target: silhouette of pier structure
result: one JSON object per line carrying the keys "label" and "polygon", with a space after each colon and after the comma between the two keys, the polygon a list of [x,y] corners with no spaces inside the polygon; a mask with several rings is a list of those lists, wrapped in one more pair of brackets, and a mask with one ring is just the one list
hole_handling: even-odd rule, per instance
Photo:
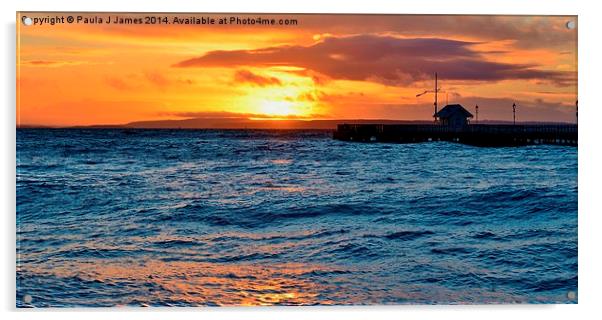
{"label": "silhouette of pier structure", "polygon": [[[471,124],[469,119],[474,116],[459,104],[448,105],[433,115],[438,120],[433,124],[349,124],[339,124],[333,135],[334,139],[345,141],[362,142],[415,143],[434,141],[448,141],[477,146],[518,146],[544,144],[578,146],[578,126],[574,124],[516,124],[515,120],[512,124],[493,125],[489,124]],[[517,109],[515,104],[513,110]]]}
{"label": "silhouette of pier structure", "polygon": [[578,128],[577,124],[578,108],[577,100],[575,106],[575,124],[539,124],[529,125],[516,123],[516,114],[519,107],[515,102],[512,106],[513,118],[512,124],[495,125],[489,124],[479,124],[478,118],[479,112],[479,105],[475,106],[476,124],[472,124],[470,120],[474,116],[460,104],[448,104],[442,109],[438,111],[438,94],[444,92],[438,85],[438,74],[434,72],[434,88],[417,94],[416,98],[430,93],[434,93],[434,123],[421,125],[413,124],[402,125],[398,124],[338,124],[336,130],[333,135],[334,139],[345,141],[370,142],[412,143],[432,141],[449,141],[478,146],[518,146],[542,144],[577,146],[578,142]]}

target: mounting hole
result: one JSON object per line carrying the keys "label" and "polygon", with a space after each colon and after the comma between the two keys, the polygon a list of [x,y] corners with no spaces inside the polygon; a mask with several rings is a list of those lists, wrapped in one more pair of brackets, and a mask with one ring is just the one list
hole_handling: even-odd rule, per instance
{"label": "mounting hole", "polygon": [[570,30],[571,30],[575,29],[576,25],[575,21],[570,21],[566,22],[566,28]]}
{"label": "mounting hole", "polygon": [[575,300],[576,298],[576,292],[574,291],[568,291],[567,296],[568,299],[571,300]]}
{"label": "mounting hole", "polygon": [[22,23],[27,26],[29,26],[33,24],[33,20],[30,17],[24,16],[22,18]]}

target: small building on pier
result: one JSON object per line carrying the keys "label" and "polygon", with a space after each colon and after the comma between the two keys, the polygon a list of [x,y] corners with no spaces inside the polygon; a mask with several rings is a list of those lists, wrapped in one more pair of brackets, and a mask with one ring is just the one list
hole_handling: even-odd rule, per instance
{"label": "small building on pier", "polygon": [[465,126],[469,124],[469,118],[473,118],[473,115],[462,106],[459,104],[450,104],[452,105],[447,105],[434,115],[439,119],[441,125],[453,127],[461,127]]}

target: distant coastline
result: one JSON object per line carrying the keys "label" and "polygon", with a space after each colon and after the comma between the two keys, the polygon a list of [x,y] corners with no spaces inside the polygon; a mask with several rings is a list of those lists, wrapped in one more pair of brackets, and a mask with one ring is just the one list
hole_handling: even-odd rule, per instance
{"label": "distant coastline", "polygon": [[[54,128],[59,129],[71,128],[100,129],[280,129],[297,130],[302,129],[335,130],[338,124],[432,124],[432,121],[424,120],[401,120],[379,119],[356,119],[300,120],[296,119],[290,120],[253,120],[245,118],[189,118],[191,119],[173,120],[139,121],[122,124],[92,125],[84,126],[59,126],[35,125],[16,125],[17,129],[50,129]],[[489,124],[493,125],[502,124],[512,124],[512,121],[492,120],[480,120],[477,124]],[[568,122],[544,122],[529,121],[527,122],[517,122],[517,124],[533,125],[534,124],[572,124]]]}

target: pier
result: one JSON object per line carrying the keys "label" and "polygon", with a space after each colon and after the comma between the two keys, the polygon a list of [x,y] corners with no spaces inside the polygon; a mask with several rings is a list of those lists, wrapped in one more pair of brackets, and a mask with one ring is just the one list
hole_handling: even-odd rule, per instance
{"label": "pier", "polygon": [[461,126],[450,126],[438,124],[410,125],[368,124],[339,124],[333,135],[334,139],[345,141],[364,142],[413,143],[436,141],[445,141],[454,142],[477,146],[493,147],[500,146],[518,146],[544,144],[578,146],[578,126],[569,124],[564,125],[524,125],[516,124],[500,125],[478,124],[468,124]]}
{"label": "pier", "polygon": [[333,135],[334,139],[345,141],[368,142],[413,143],[436,141],[448,141],[477,146],[519,146],[545,144],[577,146],[578,142],[578,124],[516,124],[515,113],[517,105],[513,104],[513,124],[472,124],[470,119],[474,116],[460,104],[449,104],[437,112],[437,102],[435,102],[434,123],[417,125],[413,124],[339,124]]}
{"label": "pier", "polygon": [[[333,138],[342,141],[366,142],[407,143],[416,143],[438,141],[446,141],[486,147],[520,146],[544,144],[578,146],[578,124],[516,124],[517,103],[512,104],[512,124],[478,124],[479,105],[474,106],[477,117],[477,124],[472,123],[473,114],[459,104],[448,104],[442,109],[438,110],[438,93],[443,92],[438,84],[438,74],[434,73],[434,90],[426,90],[416,95],[418,97],[430,93],[434,93],[434,122],[430,124],[384,124],[380,123],[368,124],[338,124],[336,130],[333,134]],[[577,100],[575,106],[575,115],[577,118]]]}

